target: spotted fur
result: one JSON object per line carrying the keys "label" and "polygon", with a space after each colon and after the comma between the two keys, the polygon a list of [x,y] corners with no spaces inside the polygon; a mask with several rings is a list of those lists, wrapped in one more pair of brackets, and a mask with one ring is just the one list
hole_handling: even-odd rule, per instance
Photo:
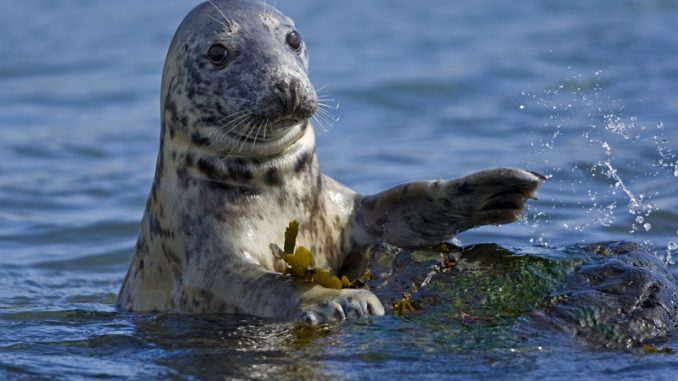
{"label": "spotted fur", "polygon": [[[182,22],[171,44],[163,73],[161,141],[154,181],[145,210],[135,254],[117,299],[123,310],[199,313],[241,313],[284,319],[300,318],[313,322],[383,314],[384,310],[378,299],[367,290],[331,290],[280,274],[285,266],[271,254],[269,243],[281,243],[287,223],[294,218],[301,222],[297,242],[313,250],[315,266],[337,272],[348,253],[381,241],[406,246],[436,243],[466,229],[488,223],[507,223],[515,219],[542,180],[536,175],[516,169],[489,170],[457,180],[410,183],[373,196],[360,196],[321,173],[316,153],[314,132],[309,120],[318,106],[317,95],[307,76],[308,56],[304,45],[297,51],[285,42],[287,34],[294,30],[294,22],[264,2],[244,0],[216,0],[199,5]],[[228,49],[226,64],[221,67],[210,62],[207,52],[216,43]]]}

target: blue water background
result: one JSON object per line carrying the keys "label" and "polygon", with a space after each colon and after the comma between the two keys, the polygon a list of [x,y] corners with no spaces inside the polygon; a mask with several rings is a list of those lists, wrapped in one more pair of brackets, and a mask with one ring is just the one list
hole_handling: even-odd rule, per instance
{"label": "blue water background", "polygon": [[[494,341],[478,344],[473,333],[455,333],[392,317],[332,327],[310,339],[287,325],[239,318],[216,318],[209,322],[115,313],[113,302],[132,255],[139,222],[153,174],[159,134],[159,95],[161,68],[173,32],[195,1],[133,1],[25,0],[0,3],[0,351],[0,377],[72,379],[98,377],[216,378],[222,374],[236,378],[299,378],[378,379],[385,377],[520,379],[635,379],[639,377],[672,380],[678,368],[675,357],[591,351],[566,340],[525,334],[524,341]],[[468,1],[363,1],[279,0],[275,6],[294,18],[311,51],[311,77],[317,88],[337,101],[336,118],[318,127],[318,150],[323,171],[359,192],[370,193],[414,179],[457,177],[479,169],[498,166],[526,167],[550,176],[524,223],[475,230],[460,235],[461,243],[492,242],[511,247],[619,240],[642,242],[664,257],[671,242],[678,241],[678,177],[674,175],[678,142],[678,2],[670,0]],[[619,179],[610,178],[605,162],[615,169]],[[640,207],[628,203],[644,195]]]}

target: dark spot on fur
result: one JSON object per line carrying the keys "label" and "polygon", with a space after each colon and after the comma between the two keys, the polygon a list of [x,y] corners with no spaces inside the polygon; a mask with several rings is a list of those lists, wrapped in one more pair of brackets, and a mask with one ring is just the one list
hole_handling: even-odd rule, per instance
{"label": "dark spot on fur", "polygon": [[176,103],[172,97],[171,96],[171,92],[168,92],[168,93],[165,98],[165,111],[169,113],[169,120],[168,122],[172,124],[178,124],[179,122],[179,114],[178,109]]}
{"label": "dark spot on fur", "polygon": [[190,168],[193,167],[194,163],[194,159],[192,154],[187,152],[184,158],[184,164],[186,168]]}
{"label": "dark spot on fur", "polygon": [[197,165],[200,171],[204,173],[208,177],[213,179],[243,181],[249,181],[253,179],[253,175],[252,171],[245,161],[241,160],[224,161],[222,160],[202,157],[198,161]]}
{"label": "dark spot on fur", "polygon": [[312,156],[308,153],[303,153],[297,160],[294,167],[295,172],[299,172],[307,166]]}
{"label": "dark spot on fur", "polygon": [[156,179],[154,179],[151,190],[149,199],[147,201],[146,210],[150,209],[152,202],[157,202],[157,195],[159,184],[158,186],[159,182],[157,179],[157,175],[156,174]]}
{"label": "dark spot on fur", "polygon": [[148,213],[149,218],[148,222],[149,226],[149,230],[150,234],[155,236],[159,236],[163,238],[172,238],[174,235],[172,231],[164,228],[159,220],[153,213]]}
{"label": "dark spot on fur", "polygon": [[[260,192],[257,188],[243,185],[234,185],[217,181],[203,181],[208,190],[214,192],[218,192],[218,195],[223,199],[219,201],[233,202],[242,197],[254,196],[260,194]],[[212,210],[218,209],[216,205]]]}
{"label": "dark spot on fur", "polygon": [[[215,102],[215,107],[219,115],[224,116],[228,113],[226,111],[223,107],[219,102]],[[216,94],[214,95],[218,95],[220,94]],[[219,91],[220,93],[220,90]]]}
{"label": "dark spot on fur", "polygon": [[209,143],[211,143],[209,138],[201,135],[197,132],[193,132],[191,135],[191,139],[193,143],[199,146],[206,146],[211,144]]}
{"label": "dark spot on fur", "polygon": [[242,180],[247,181],[251,180],[253,178],[253,174],[251,170],[245,165],[234,165],[228,167],[228,175],[231,179],[242,181]]}
{"label": "dark spot on fur", "polygon": [[273,167],[268,169],[265,176],[265,180],[268,185],[274,186],[278,186],[282,184],[282,179],[279,172],[277,168]]}
{"label": "dark spot on fur", "polygon": [[204,116],[200,119],[202,123],[206,125],[215,126],[218,124],[219,118],[217,118],[217,116],[213,114],[209,114]]}
{"label": "dark spot on fur", "polygon": [[210,161],[204,158],[200,158],[198,161],[197,166],[199,170],[209,178],[217,178],[218,176],[218,172],[216,166]]}
{"label": "dark spot on fur", "polygon": [[147,254],[149,250],[148,244],[144,236],[140,236],[136,244],[136,254],[142,256]]}

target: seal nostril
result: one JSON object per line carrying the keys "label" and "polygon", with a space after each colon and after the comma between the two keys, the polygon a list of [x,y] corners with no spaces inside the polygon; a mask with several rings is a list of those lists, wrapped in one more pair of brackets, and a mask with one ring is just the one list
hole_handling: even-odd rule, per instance
{"label": "seal nostril", "polygon": [[299,104],[298,97],[298,81],[294,80],[291,84],[285,81],[281,82],[276,85],[276,89],[278,90],[281,101],[285,111],[291,114],[295,112]]}

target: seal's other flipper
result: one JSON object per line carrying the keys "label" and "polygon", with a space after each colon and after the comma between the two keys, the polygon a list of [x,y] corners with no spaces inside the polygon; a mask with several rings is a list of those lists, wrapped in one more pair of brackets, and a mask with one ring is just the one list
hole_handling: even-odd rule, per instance
{"label": "seal's other flipper", "polygon": [[449,238],[462,231],[481,225],[510,223],[518,219],[521,215],[527,199],[532,198],[545,178],[538,174],[515,168],[498,168],[485,170],[455,180],[422,181],[403,184],[380,193],[360,198],[354,217],[355,237],[359,243],[369,244],[376,240],[382,240],[398,247],[411,247],[434,244]]}

